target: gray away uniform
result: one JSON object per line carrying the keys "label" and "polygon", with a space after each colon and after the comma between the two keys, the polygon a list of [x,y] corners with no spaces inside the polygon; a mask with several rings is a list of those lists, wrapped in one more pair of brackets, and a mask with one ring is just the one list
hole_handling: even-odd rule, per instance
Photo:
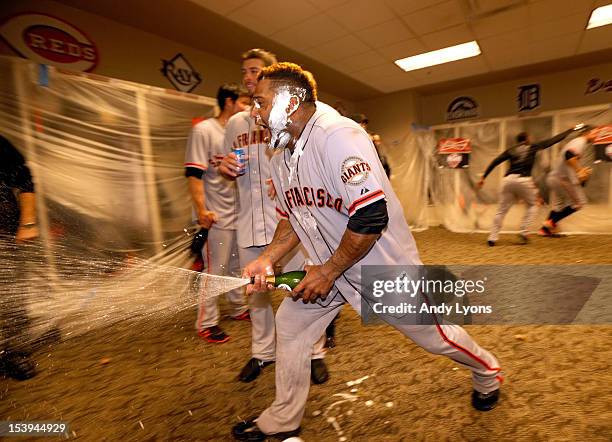
{"label": "gray away uniform", "polygon": [[[287,298],[282,303],[276,315],[277,333],[276,400],[257,418],[257,426],[266,434],[295,430],[300,425],[304,412],[310,385],[310,357],[312,345],[316,342],[344,303],[348,302],[360,314],[362,301],[371,304],[376,300],[363,298],[366,293],[362,290],[361,265],[421,265],[415,242],[403,214],[403,209],[388,180],[373,145],[365,131],[350,119],[317,110],[307,124],[298,143],[304,143],[303,153],[292,157],[288,149],[272,158],[272,174],[279,202],[279,210],[290,222],[312,261],[317,265],[326,262],[338,247],[352,214],[372,203],[385,199],[389,219],[387,227],[368,253],[358,262],[337,279],[328,298],[315,304],[307,304]],[[474,388],[483,393],[489,393],[500,387],[499,364],[493,355],[479,346],[459,325],[414,325],[400,324],[391,317],[379,315],[383,321],[388,322],[413,341],[431,353],[445,355],[472,371]]]}
{"label": "gray away uniform", "polygon": [[[239,203],[239,211],[237,223],[238,247],[240,265],[243,269],[248,263],[258,258],[265,248],[272,240],[278,221],[275,202],[267,194],[266,180],[270,178],[270,160],[273,154],[265,140],[265,132],[250,116],[250,111],[243,111],[231,117],[227,124],[224,145],[226,155],[234,148],[243,148],[247,156],[245,174],[237,177],[236,182],[238,187]],[[275,361],[277,351],[274,313],[271,302],[271,292],[252,293],[248,299],[252,330],[252,357],[265,361]],[[305,262],[304,253],[297,249],[295,254],[285,260],[282,266],[288,271],[302,269]],[[322,359],[325,354],[324,344],[325,340],[323,335],[313,350],[313,359]]]}

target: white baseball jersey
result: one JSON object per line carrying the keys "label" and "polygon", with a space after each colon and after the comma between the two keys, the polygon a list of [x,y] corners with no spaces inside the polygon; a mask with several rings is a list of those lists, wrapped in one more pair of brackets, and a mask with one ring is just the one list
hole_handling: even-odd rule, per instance
{"label": "white baseball jersey", "polygon": [[557,164],[553,169],[551,173],[559,178],[567,179],[574,184],[579,184],[580,182],[573,167],[566,163],[565,153],[569,151],[571,152],[579,158],[582,156],[587,145],[587,140],[583,137],[577,137],[566,144],[561,150],[559,159]]}
{"label": "white baseball jersey", "polygon": [[[208,210],[213,211],[217,214],[217,222],[212,225],[217,228],[232,230],[236,228],[237,211],[236,204],[237,200],[235,183],[222,176],[218,171],[218,166],[224,155],[224,139],[225,131],[215,117],[203,121],[194,126],[188,138],[184,166],[201,170],[205,173],[202,178],[205,189],[206,206]],[[198,219],[195,213],[193,218]]]}
{"label": "white baseball jersey", "polygon": [[[239,247],[265,246],[271,242],[278,222],[275,202],[268,197],[266,180],[271,177],[270,166],[270,161],[275,152],[269,148],[266,139],[266,131],[255,123],[254,119],[250,117],[250,110],[246,110],[231,117],[226,126],[225,145],[225,154],[229,153],[235,148],[243,148],[247,157],[244,175],[238,176],[236,180],[238,187],[239,200],[238,243]],[[317,102],[317,106],[326,111],[339,115],[336,110],[321,102]]]}
{"label": "white baseball jersey", "polygon": [[272,158],[272,175],[277,194],[279,215],[288,219],[306,249],[311,260],[318,264],[326,262],[338,247],[347,226],[349,218],[359,209],[382,199],[386,200],[389,219],[387,227],[369,252],[359,262],[349,269],[336,281],[335,286],[343,296],[359,311],[361,284],[361,265],[421,265],[415,242],[404,217],[401,205],[391,186],[368,134],[355,122],[336,113],[326,113],[318,108],[307,124],[298,142],[304,145],[302,155],[293,157],[288,149]]}

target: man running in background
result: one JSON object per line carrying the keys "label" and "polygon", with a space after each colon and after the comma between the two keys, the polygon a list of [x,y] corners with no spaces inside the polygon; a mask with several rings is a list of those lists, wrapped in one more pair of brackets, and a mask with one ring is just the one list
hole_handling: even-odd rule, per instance
{"label": "man running in background", "polygon": [[528,207],[521,221],[519,239],[522,244],[526,244],[528,240],[528,230],[538,211],[537,200],[538,192],[531,176],[537,153],[561,141],[574,130],[570,129],[552,138],[536,143],[532,143],[529,135],[525,132],[519,133],[516,138],[517,144],[507,149],[491,162],[477,185],[479,189],[483,186],[486,178],[497,166],[506,161],[510,163],[503,180],[502,189],[500,193],[500,203],[487,241],[489,246],[494,246],[499,237],[499,233],[504,219],[508,211],[517,200],[524,200]]}
{"label": "man running in background", "polygon": [[588,143],[593,143],[597,135],[596,129],[586,126],[582,126],[580,135],[567,143],[560,152],[560,157],[557,164],[547,176],[547,182],[551,195],[550,201],[551,205],[551,211],[547,219],[543,224],[540,230],[541,236],[553,236],[557,231],[558,223],[563,219],[581,209],[586,203],[586,197],[582,186],[590,177],[592,170],[582,165],[581,160]]}

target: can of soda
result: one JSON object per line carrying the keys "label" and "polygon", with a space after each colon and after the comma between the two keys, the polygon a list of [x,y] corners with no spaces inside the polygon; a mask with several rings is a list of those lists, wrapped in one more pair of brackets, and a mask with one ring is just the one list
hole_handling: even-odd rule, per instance
{"label": "can of soda", "polygon": [[238,173],[238,175],[244,175],[246,170],[246,157],[244,148],[234,148],[233,151],[237,158],[239,168]]}

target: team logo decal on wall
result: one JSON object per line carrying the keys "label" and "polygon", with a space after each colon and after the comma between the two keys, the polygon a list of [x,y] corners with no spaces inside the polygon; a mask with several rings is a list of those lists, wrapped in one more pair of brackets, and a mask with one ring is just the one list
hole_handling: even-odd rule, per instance
{"label": "team logo decal on wall", "polygon": [[162,59],[163,65],[161,71],[166,78],[168,79],[175,89],[184,92],[191,92],[195,87],[201,83],[201,76],[191,65],[185,57],[180,52],[171,59],[167,60]]}
{"label": "team logo decal on wall", "polygon": [[341,179],[344,184],[354,185],[358,185],[364,182],[368,178],[369,172],[371,169],[368,163],[356,156],[351,156],[344,160],[341,167]]}
{"label": "team logo decal on wall", "polygon": [[519,112],[532,110],[540,106],[540,84],[529,84],[531,85],[520,86],[518,96],[518,104]]}
{"label": "team logo decal on wall", "polygon": [[463,96],[454,99],[449,105],[447,109],[446,117],[447,121],[451,121],[472,118],[478,117],[479,113],[479,107],[475,100],[470,97]]}
{"label": "team logo decal on wall", "polygon": [[591,78],[587,83],[587,87],[585,91],[585,95],[588,95],[600,92],[612,92],[612,80],[605,81],[598,78]]}
{"label": "team logo decal on wall", "polygon": [[471,143],[469,139],[465,138],[444,138],[439,140],[437,148],[438,158],[438,164],[439,168],[465,168],[469,167],[469,158],[471,151]]}
{"label": "team logo decal on wall", "polygon": [[95,67],[99,58],[98,50],[92,40],[74,26],[60,19],[45,14],[29,13],[12,16],[0,26],[0,34],[15,51],[22,56],[40,63],[53,65],[79,71],[92,71]]}

